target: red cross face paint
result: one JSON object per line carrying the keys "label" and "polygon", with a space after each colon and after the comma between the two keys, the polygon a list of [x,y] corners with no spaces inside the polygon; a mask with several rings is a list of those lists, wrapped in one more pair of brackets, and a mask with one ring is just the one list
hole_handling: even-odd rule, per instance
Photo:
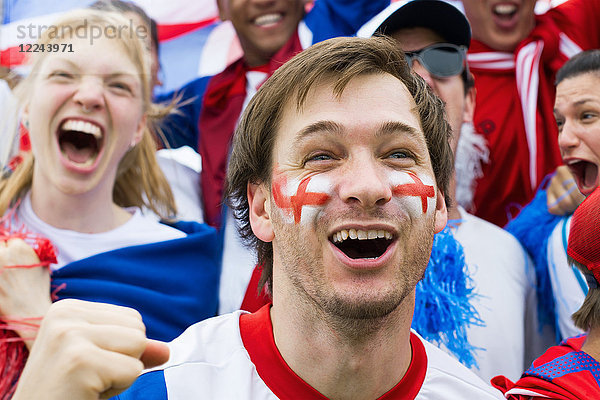
{"label": "red cross face paint", "polygon": [[417,216],[423,214],[431,214],[435,211],[436,203],[436,192],[434,182],[430,176],[422,174],[418,175],[412,172],[407,172],[398,171],[390,173],[390,183],[392,187],[392,195],[407,204],[409,210],[412,210],[413,215]]}
{"label": "red cross face paint", "polygon": [[284,173],[275,173],[273,179],[272,187],[274,203],[296,224],[305,223],[313,219],[321,208],[330,200],[331,183],[324,176],[307,177],[300,180],[296,179],[288,181]]}

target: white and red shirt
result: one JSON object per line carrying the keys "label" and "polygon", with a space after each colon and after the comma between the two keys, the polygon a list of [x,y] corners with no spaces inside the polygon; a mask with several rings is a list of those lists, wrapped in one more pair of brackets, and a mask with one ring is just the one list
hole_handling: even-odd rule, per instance
{"label": "white and red shirt", "polygon": [[[140,377],[133,387],[119,396],[120,400],[147,399],[284,399],[325,400],[324,396],[304,381],[288,366],[276,347],[270,316],[270,304],[255,313],[251,314],[241,311],[209,319],[192,326],[170,344],[171,355],[168,363],[160,369],[150,371]],[[410,340],[412,351],[412,360],[406,373],[399,383],[379,399],[445,399],[503,399],[502,395],[450,356],[411,332]]]}

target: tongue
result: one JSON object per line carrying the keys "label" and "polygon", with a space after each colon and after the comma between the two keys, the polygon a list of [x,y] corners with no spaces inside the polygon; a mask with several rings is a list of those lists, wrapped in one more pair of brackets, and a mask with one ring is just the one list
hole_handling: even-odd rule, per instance
{"label": "tongue", "polygon": [[594,187],[598,185],[597,184],[598,169],[596,165],[592,163],[587,163],[585,168],[584,177],[584,186],[588,188]]}
{"label": "tongue", "polygon": [[93,155],[93,150],[89,147],[84,147],[79,149],[71,143],[64,143],[62,147],[64,153],[70,161],[75,163],[82,164],[88,161]]}

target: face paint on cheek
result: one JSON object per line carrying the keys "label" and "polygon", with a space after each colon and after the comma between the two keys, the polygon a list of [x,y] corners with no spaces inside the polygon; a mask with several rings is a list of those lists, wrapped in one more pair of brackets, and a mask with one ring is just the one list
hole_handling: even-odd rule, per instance
{"label": "face paint on cheek", "polygon": [[392,195],[410,205],[410,208],[415,215],[432,213],[435,209],[436,193],[433,180],[427,175],[418,176],[411,172],[402,172],[398,171],[390,174],[390,181],[392,185]]}
{"label": "face paint on cheek", "polygon": [[330,197],[329,193],[331,186],[328,180],[322,177],[308,177],[301,180],[295,179],[289,182],[284,174],[275,172],[273,177],[272,188],[274,202],[276,206],[282,210],[284,214],[292,218],[295,224],[301,223],[306,223],[313,219],[321,208],[329,201]]}

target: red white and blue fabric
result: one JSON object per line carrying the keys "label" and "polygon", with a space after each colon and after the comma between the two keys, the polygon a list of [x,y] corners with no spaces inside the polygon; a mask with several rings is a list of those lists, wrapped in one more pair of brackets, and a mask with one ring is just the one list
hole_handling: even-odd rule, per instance
{"label": "red white and blue fabric", "polygon": [[551,347],[544,354],[534,361],[531,367],[525,371],[520,379],[514,383],[502,376],[495,377],[492,381],[493,385],[502,391],[507,399],[514,400],[527,400],[531,398],[546,398],[562,400],[600,399],[600,363],[581,349],[587,336],[583,335],[565,340],[558,346]]}
{"label": "red white and blue fabric", "polygon": [[505,225],[533,196],[544,177],[562,163],[557,141],[557,130],[553,114],[553,107],[555,91],[554,82],[556,72],[566,60],[582,50],[600,47],[600,34],[597,22],[600,17],[600,3],[596,1],[580,0],[570,0],[536,17],[536,26],[527,39],[522,42],[514,53],[497,52],[477,40],[472,41],[468,56],[469,65],[474,75],[477,94],[474,122],[477,131],[485,136],[490,152],[490,161],[483,166],[483,177],[477,180],[471,213],[501,226]]}
{"label": "red white and blue fabric", "polygon": [[[273,400],[280,399],[326,400],[328,399],[302,379],[289,367],[275,344],[269,304],[252,314],[241,311],[216,317],[192,326],[178,338],[169,344],[170,358],[168,363],[156,370],[148,372],[140,377],[130,389],[115,398],[123,400],[158,400],[187,398],[248,400],[253,399]],[[409,368],[397,385],[379,399],[430,400],[462,398],[469,399],[502,399],[501,394],[490,387],[450,356],[424,340],[414,333],[410,334],[412,357]]]}
{"label": "red white and blue fabric", "polygon": [[146,336],[158,340],[169,341],[181,334],[187,327],[199,321],[216,315],[218,306],[221,247],[219,234],[211,227],[193,222],[178,222],[172,226],[187,233],[187,237],[155,243],[127,247],[102,253],[70,263],[52,273],[52,287],[56,289],[57,299],[72,298],[121,305],[134,308],[139,311],[146,326]]}

